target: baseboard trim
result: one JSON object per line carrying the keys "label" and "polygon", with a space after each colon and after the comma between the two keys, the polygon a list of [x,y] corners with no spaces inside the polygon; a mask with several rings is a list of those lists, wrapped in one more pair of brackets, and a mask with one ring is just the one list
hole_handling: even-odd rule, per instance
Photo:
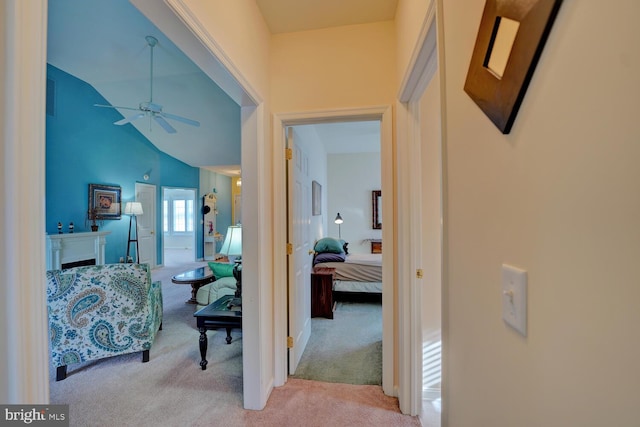
{"label": "baseboard trim", "polygon": [[437,388],[423,388],[422,395],[422,399],[430,401],[438,399],[441,397],[441,389]]}

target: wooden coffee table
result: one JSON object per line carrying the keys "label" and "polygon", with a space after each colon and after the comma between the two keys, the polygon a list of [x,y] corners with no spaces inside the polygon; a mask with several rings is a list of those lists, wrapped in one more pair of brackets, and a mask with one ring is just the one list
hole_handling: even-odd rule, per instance
{"label": "wooden coffee table", "polygon": [[208,266],[202,267],[173,276],[171,280],[174,284],[185,285],[191,285],[192,288],[191,293],[192,294],[191,298],[185,302],[192,305],[197,303],[196,297],[198,289],[206,284],[213,282],[215,278],[214,274]]}
{"label": "wooden coffee table", "polygon": [[207,363],[206,356],[208,341],[206,331],[221,328],[226,328],[227,335],[225,343],[230,344],[232,340],[231,333],[231,329],[236,328],[242,329],[242,315],[241,306],[234,306],[229,309],[229,302],[235,298],[234,295],[226,295],[194,313],[197,320],[197,326],[200,333],[199,344],[201,359],[200,365],[202,370],[206,370]]}

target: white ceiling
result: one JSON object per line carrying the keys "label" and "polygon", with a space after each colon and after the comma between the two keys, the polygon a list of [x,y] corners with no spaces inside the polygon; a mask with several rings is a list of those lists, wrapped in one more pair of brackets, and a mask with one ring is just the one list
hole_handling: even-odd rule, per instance
{"label": "white ceiling", "polygon": [[[160,41],[154,51],[154,101],[164,106],[164,111],[198,120],[202,127],[196,128],[177,122],[170,122],[179,133],[171,135],[166,133],[154,123],[150,126],[146,119],[131,123],[159,149],[188,164],[197,167],[232,165],[224,170],[237,170],[239,161],[239,143],[233,135],[220,135],[214,121],[230,113],[229,106],[239,108],[223,91],[127,0],[49,0],[48,62],[92,85],[113,105],[135,107],[141,102],[149,100],[149,48],[145,39],[145,35],[153,35]],[[272,33],[298,31],[394,19],[397,0],[256,0]],[[371,123],[315,124],[318,137],[327,142],[328,152],[345,151],[345,147],[353,147],[347,151],[368,151],[371,144],[361,141],[371,137]],[[131,111],[121,110],[123,116],[131,116]]]}

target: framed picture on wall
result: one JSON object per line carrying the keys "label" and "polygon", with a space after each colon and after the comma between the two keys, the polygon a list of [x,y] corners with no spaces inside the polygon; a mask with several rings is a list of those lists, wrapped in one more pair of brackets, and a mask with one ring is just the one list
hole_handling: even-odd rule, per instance
{"label": "framed picture on wall", "polygon": [[95,211],[96,217],[100,219],[121,219],[121,187],[117,186],[111,186],[96,184],[89,184],[89,212]]}
{"label": "framed picture on wall", "polygon": [[321,215],[321,186],[315,179],[312,183],[312,215],[314,216]]}

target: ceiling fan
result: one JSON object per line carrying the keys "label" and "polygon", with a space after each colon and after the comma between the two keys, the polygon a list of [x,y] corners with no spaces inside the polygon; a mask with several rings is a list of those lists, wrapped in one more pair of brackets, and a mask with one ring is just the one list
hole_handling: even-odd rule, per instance
{"label": "ceiling fan", "polygon": [[113,108],[138,111],[138,113],[132,116],[114,122],[115,125],[123,125],[148,116],[153,119],[167,132],[171,134],[178,132],[166,119],[175,120],[198,128],[201,124],[197,121],[176,115],[163,112],[163,106],[153,102],[153,51],[158,42],[156,38],[152,36],[146,36],[145,38],[150,48],[150,96],[148,102],[141,102],[137,108],[133,107],[127,107],[95,104],[96,107]]}

